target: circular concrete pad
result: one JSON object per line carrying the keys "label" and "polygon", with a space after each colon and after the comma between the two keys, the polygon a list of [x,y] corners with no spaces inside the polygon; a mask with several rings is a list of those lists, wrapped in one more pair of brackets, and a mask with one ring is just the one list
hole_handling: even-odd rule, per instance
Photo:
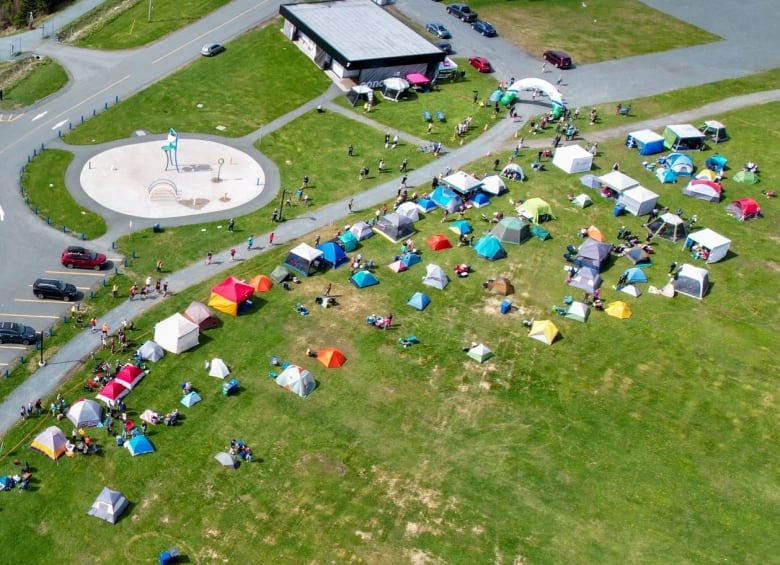
{"label": "circular concrete pad", "polygon": [[265,175],[260,165],[247,154],[229,146],[216,142],[185,138],[179,140],[178,151],[179,172],[173,164],[166,169],[166,157],[162,147],[166,142],[161,140],[125,145],[107,150],[92,157],[81,170],[80,183],[87,195],[106,208],[131,216],[146,218],[164,218],[188,216],[229,210],[245,204],[259,196],[265,186]]}

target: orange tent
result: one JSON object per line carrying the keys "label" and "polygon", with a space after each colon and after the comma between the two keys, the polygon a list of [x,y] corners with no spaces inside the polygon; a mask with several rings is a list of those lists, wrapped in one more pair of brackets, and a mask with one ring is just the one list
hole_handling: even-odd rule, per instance
{"label": "orange tent", "polygon": [[447,237],[442,234],[434,234],[427,240],[427,244],[435,251],[453,248],[450,242]]}
{"label": "orange tent", "polygon": [[599,242],[606,242],[606,238],[600,230],[596,226],[592,225],[587,229],[587,236]]}
{"label": "orange tent", "polygon": [[337,368],[342,366],[346,362],[346,358],[341,351],[333,347],[329,347],[318,351],[317,356],[317,360],[321,362],[326,368]]}
{"label": "orange tent", "polygon": [[265,292],[269,291],[273,287],[273,283],[270,278],[264,275],[256,275],[249,280],[249,284],[258,292]]}

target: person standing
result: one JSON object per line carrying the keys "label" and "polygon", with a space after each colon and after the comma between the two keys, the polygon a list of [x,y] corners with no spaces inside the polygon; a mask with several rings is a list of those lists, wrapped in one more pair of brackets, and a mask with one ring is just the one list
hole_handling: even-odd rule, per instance
{"label": "person standing", "polygon": [[329,297],[331,292],[332,286],[332,285],[330,282],[326,287],[324,294],[325,297]]}
{"label": "person standing", "polygon": [[380,158],[379,162],[378,163],[378,169],[380,173],[384,172],[384,168],[385,162],[383,158]]}
{"label": "person standing", "polygon": [[228,232],[234,232],[234,230],[235,222],[233,218],[230,218],[227,225]]}
{"label": "person standing", "polygon": [[231,248],[229,254],[230,252],[230,261],[233,262],[235,261],[236,248]]}
{"label": "person standing", "polygon": [[207,253],[206,264],[208,265],[212,264],[213,253],[210,249]]}
{"label": "person standing", "polygon": [[119,288],[117,283],[114,283],[112,287],[112,296],[113,298],[117,298],[118,296],[118,292]]}
{"label": "person standing", "polygon": [[351,157],[353,156],[353,147],[350,143],[350,145],[348,145],[347,150],[348,156]]}
{"label": "person standing", "polygon": [[427,126],[427,133],[430,134],[432,133],[433,125],[432,121],[431,123],[430,121]]}
{"label": "person standing", "polygon": [[407,172],[408,163],[408,159],[406,158],[404,158],[401,163],[400,168],[400,172],[404,173]]}
{"label": "person standing", "polygon": [[348,208],[348,212],[351,213],[353,212],[353,200],[351,197],[347,204]]}
{"label": "person standing", "polygon": [[315,248],[319,246],[320,245],[321,237],[318,233],[315,237],[314,242],[314,246]]}
{"label": "person standing", "polygon": [[388,313],[386,317],[384,319],[384,324],[383,329],[386,330],[391,326],[393,317],[392,313]]}
{"label": "person standing", "polygon": [[247,240],[247,250],[251,250],[253,246],[254,242],[254,238],[253,235],[250,235]]}
{"label": "person standing", "polygon": [[[162,272],[163,264],[163,263],[162,259],[158,259],[156,263],[156,269],[157,273]],[[228,224],[228,231],[233,231],[231,228],[230,224]]]}
{"label": "person standing", "polygon": [[96,317],[93,316],[90,321],[90,323],[91,333],[95,333],[97,330],[97,321]]}
{"label": "person standing", "polygon": [[307,189],[308,187],[309,181],[309,177],[308,175],[304,175],[302,182],[301,189]]}
{"label": "person standing", "polygon": [[106,338],[108,335],[109,330],[109,326],[107,322],[104,322],[102,325],[101,329],[101,333],[104,338]]}
{"label": "person standing", "polygon": [[676,261],[670,265],[669,272],[668,271],[669,276],[674,276],[674,274],[677,268],[678,264]]}
{"label": "person standing", "polygon": [[546,73],[547,71],[547,63],[546,61],[542,63],[541,71],[542,73]]}

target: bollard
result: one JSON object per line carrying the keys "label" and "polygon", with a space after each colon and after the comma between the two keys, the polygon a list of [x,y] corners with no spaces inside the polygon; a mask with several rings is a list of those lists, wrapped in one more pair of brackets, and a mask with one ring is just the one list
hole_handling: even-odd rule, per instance
{"label": "bollard", "polygon": [[118,94],[116,97],[115,95],[115,104],[118,104],[119,100]]}
{"label": "bollard", "polygon": [[67,315],[63,315],[63,323],[67,324],[68,320],[68,319]]}
{"label": "bollard", "polygon": [[96,116],[96,109],[93,109],[93,117]]}
{"label": "bollard", "polygon": [[89,295],[90,300],[94,298],[94,291],[90,290]]}
{"label": "bollard", "polygon": [[9,378],[9,374],[10,374],[8,369],[5,369],[4,371],[4,375],[6,379]]}
{"label": "bollard", "polygon": [[105,287],[107,286],[107,283],[105,277],[102,281],[102,286]]}
{"label": "bollard", "polygon": [[80,120],[83,125],[84,122],[84,117],[82,114]]}
{"label": "bollard", "polygon": [[41,148],[40,146],[41,151],[44,151],[45,148],[44,143],[41,143]]}
{"label": "bollard", "polygon": [[46,220],[47,225],[51,225],[51,221],[50,217],[47,217]]}
{"label": "bollard", "polygon": [[106,101],[104,104],[104,109],[107,110],[108,108],[108,104]]}
{"label": "bollard", "polygon": [[69,121],[68,124],[68,129],[71,130],[73,129],[72,122]]}
{"label": "bollard", "polygon": [[37,155],[37,149],[34,149],[33,152],[33,157],[36,157]]}
{"label": "bollard", "polygon": [[82,241],[86,239],[85,236],[84,232],[82,232],[81,235],[81,239]]}
{"label": "bollard", "polygon": [[131,256],[134,260],[136,257],[136,253],[133,249],[133,251],[131,251]]}
{"label": "bollard", "polygon": [[31,162],[31,158],[28,154],[27,161],[27,163],[30,163]]}
{"label": "bollard", "polygon": [[114,269],[114,274],[117,275],[119,274],[118,267],[115,266]]}
{"label": "bollard", "polygon": [[115,249],[115,241],[112,241],[111,244],[111,248],[112,250]]}
{"label": "bollard", "polygon": [[58,137],[61,138],[62,136],[62,131],[60,130],[58,130]]}
{"label": "bollard", "polygon": [[36,206],[34,209],[34,213],[37,217],[38,213],[38,209]]}
{"label": "bollard", "polygon": [[20,363],[23,364],[25,363],[25,359],[24,355],[21,355],[20,358]]}
{"label": "bollard", "polygon": [[126,268],[128,266],[128,262],[126,258],[124,259],[123,260],[123,266]]}

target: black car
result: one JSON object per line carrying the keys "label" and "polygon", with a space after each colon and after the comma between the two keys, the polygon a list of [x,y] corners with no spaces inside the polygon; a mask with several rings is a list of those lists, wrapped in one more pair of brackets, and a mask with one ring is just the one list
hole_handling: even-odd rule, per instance
{"label": "black car", "polygon": [[25,345],[29,345],[36,342],[37,338],[36,331],[31,327],[15,322],[0,322],[0,343],[19,343]]}
{"label": "black car", "polygon": [[551,63],[556,67],[562,69],[568,69],[573,66],[571,57],[565,52],[558,50],[548,50],[543,53],[544,60]]}
{"label": "black car", "polygon": [[443,24],[437,22],[433,22],[426,25],[426,30],[441,39],[447,39],[452,37],[450,33]]}
{"label": "black car", "polygon": [[78,292],[74,284],[55,279],[39,278],[33,284],[33,294],[40,299],[59,299],[67,302],[77,298]]}
{"label": "black car", "polygon": [[496,37],[497,33],[493,26],[488,22],[477,20],[472,23],[472,29],[486,37]]}
{"label": "black car", "polygon": [[448,5],[446,8],[447,13],[451,14],[456,17],[460,19],[461,21],[469,23],[473,22],[478,19],[478,14],[470,9],[466,4],[459,3]]}
{"label": "black car", "polygon": [[452,54],[453,50],[452,45],[450,42],[444,41],[438,41],[434,44],[447,54]]}

